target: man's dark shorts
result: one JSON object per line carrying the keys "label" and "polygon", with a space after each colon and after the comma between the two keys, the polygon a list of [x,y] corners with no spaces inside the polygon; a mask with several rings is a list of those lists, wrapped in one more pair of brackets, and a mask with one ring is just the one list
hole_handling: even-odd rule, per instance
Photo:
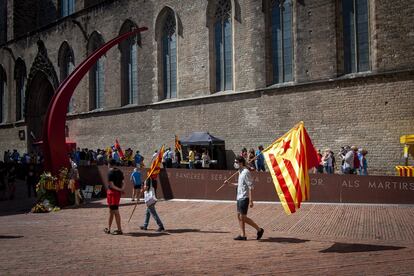
{"label": "man's dark shorts", "polygon": [[248,210],[249,206],[249,198],[245,198],[237,200],[237,212],[243,215],[247,215]]}
{"label": "man's dark shorts", "polygon": [[119,209],[119,205],[109,205],[110,210],[114,211]]}
{"label": "man's dark shorts", "polygon": [[134,189],[139,190],[143,187],[142,186],[141,184],[139,185],[134,185]]}

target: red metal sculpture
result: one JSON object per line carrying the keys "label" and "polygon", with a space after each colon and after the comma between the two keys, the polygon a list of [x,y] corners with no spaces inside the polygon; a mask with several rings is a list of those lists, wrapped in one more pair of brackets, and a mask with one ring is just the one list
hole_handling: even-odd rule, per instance
{"label": "red metal sculpture", "polygon": [[47,113],[45,119],[45,123],[43,129],[43,147],[45,162],[45,170],[50,172],[54,175],[56,175],[62,167],[69,167],[69,161],[66,148],[65,139],[65,133],[66,113],[72,95],[75,89],[81,80],[100,57],[104,54],[111,48],[131,36],[147,30],[149,28],[142,27],[123,34],[113,39],[102,46],[94,52],[79,65],[60,85],[54,94],[49,104]]}

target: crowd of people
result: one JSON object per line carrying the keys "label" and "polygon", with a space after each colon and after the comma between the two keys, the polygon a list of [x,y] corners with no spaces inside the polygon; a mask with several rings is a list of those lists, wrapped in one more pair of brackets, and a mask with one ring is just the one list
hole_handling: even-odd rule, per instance
{"label": "crowd of people", "polygon": [[[369,152],[364,149],[359,149],[355,146],[343,146],[337,155],[341,161],[339,171],[343,174],[349,174],[368,175],[368,164],[366,156]],[[251,171],[266,171],[265,166],[265,161],[263,155],[260,153],[264,150],[261,144],[256,151],[252,147],[249,151],[245,148],[242,149],[240,154],[246,161],[246,167]],[[334,152],[330,149],[326,149],[323,153],[319,150],[317,150],[318,163],[320,165],[314,169],[314,173],[334,174],[336,170],[336,160]]]}
{"label": "crowd of people", "polygon": [[2,161],[0,161],[0,200],[13,200],[15,196],[16,186],[15,187],[16,179],[20,179],[26,181],[27,187],[27,193],[29,198],[32,196],[36,197],[36,185],[40,176],[43,162],[43,157],[41,153],[36,153],[34,152],[21,154],[15,149],[12,151],[8,150],[4,152],[4,156]]}
{"label": "crowd of people", "polygon": [[[364,149],[359,149],[355,146],[346,146],[342,147],[337,156],[340,158],[341,162],[340,166],[340,170],[342,174],[349,174],[368,175],[368,163],[366,157],[368,151]],[[330,149],[326,149],[322,154],[318,149],[318,161],[319,165],[316,169],[316,173],[334,174],[336,167],[336,160],[334,152]]]}
{"label": "crowd of people", "polygon": [[108,165],[112,159],[114,160],[117,166],[143,166],[144,159],[138,150],[134,153],[132,149],[128,147],[125,151],[121,151],[113,146],[106,149],[100,149],[94,150],[86,148],[80,149],[79,147],[72,151],[71,155],[71,159],[79,166],[96,165]]}

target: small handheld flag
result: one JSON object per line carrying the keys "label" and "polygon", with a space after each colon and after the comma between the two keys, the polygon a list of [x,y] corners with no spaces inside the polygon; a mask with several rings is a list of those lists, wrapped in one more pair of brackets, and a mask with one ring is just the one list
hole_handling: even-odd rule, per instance
{"label": "small handheld flag", "polygon": [[180,141],[179,142],[178,137],[179,136],[175,135],[175,150],[181,151],[182,149]]}
{"label": "small handheld flag", "polygon": [[115,141],[115,147],[119,154],[119,157],[122,159],[124,159],[124,154],[117,139]]}

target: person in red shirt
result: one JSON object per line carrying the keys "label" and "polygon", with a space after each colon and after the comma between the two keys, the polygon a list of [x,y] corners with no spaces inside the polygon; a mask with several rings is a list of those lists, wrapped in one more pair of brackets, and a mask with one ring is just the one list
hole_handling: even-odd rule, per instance
{"label": "person in red shirt", "polygon": [[110,168],[108,174],[107,200],[109,208],[109,212],[108,227],[104,229],[104,233],[111,234],[111,227],[114,217],[115,217],[117,228],[112,234],[115,235],[121,235],[123,234],[121,226],[121,219],[119,211],[119,206],[121,194],[124,190],[125,186],[124,181],[124,177],[122,171],[115,167],[116,161],[112,159],[110,162]]}

